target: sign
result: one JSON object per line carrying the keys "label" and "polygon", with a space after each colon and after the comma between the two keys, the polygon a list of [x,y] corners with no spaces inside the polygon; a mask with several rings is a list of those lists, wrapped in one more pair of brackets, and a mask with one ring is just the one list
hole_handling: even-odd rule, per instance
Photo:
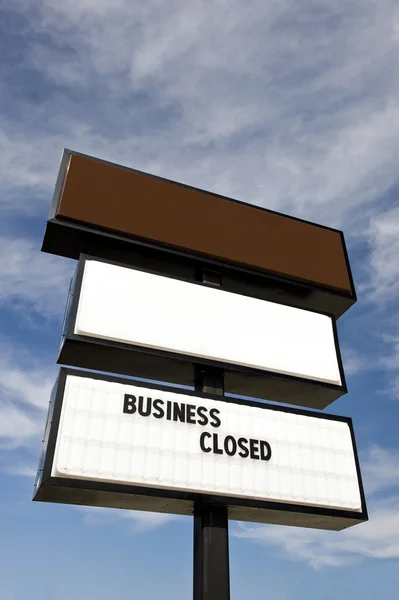
{"label": "sign", "polygon": [[[357,300],[342,232],[66,150],[63,156],[41,250],[80,260],[68,296],[58,360],[59,364],[194,387],[196,392],[62,368],[52,393],[33,500],[194,515],[194,599],[199,600],[229,600],[228,519],[336,530],[341,530],[368,519],[351,419],[262,403],[249,397],[321,409],[347,392],[337,336],[336,320]],[[221,395],[203,394],[211,389]]]}
{"label": "sign", "polygon": [[[120,361],[117,357],[132,351],[157,352],[178,362],[191,356],[192,366],[196,361],[240,372],[243,395],[251,395],[251,382],[245,387],[246,378],[254,372],[259,381],[259,397],[288,402],[298,401],[292,391],[296,386],[300,404],[306,405],[307,401],[303,393],[309,382],[311,392],[318,391],[309,397],[309,402],[321,408],[347,391],[340,359],[334,319],[327,315],[261,300],[197,284],[92,259],[86,258],[81,261],[66,335],[59,361],[67,364],[146,377],[149,373],[140,371],[140,364],[133,357]],[[153,364],[153,378],[167,380],[175,374],[173,369],[157,372]],[[235,392],[229,386],[229,377],[226,377],[226,392]],[[76,353],[74,342],[80,343],[82,351]],[[193,378],[189,372],[188,381],[176,382],[192,384]],[[96,355],[96,343],[100,348]]]}
{"label": "sign", "polygon": [[78,503],[103,505],[103,497],[108,494],[108,505],[116,500],[121,506],[142,508],[144,496],[151,497],[147,510],[166,508],[168,512],[192,512],[194,503],[200,496],[230,507],[231,518],[333,529],[345,528],[367,518],[351,423],[350,419],[257,403],[250,403],[168,388],[137,384],[121,379],[62,369],[54,395],[45,441],[43,470],[39,472],[34,499],[71,502],[71,492]]}
{"label": "sign", "polygon": [[65,149],[61,165],[43,244],[44,251],[76,259],[81,253],[146,267],[172,274],[180,270],[187,273],[191,267],[211,267],[224,270],[225,282],[223,287],[271,300],[289,302],[291,297],[300,307],[331,313],[337,318],[357,300],[342,232],[171,181],[74,152]]}

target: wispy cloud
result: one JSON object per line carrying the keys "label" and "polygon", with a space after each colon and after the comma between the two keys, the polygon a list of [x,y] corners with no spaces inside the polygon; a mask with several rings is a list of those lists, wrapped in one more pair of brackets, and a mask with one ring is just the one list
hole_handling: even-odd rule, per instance
{"label": "wispy cloud", "polygon": [[154,513],[143,511],[128,511],[124,513],[124,518],[130,521],[133,525],[133,530],[138,533],[144,533],[163,526],[179,518],[178,516],[166,513]]}
{"label": "wispy cloud", "polygon": [[304,562],[316,569],[324,567],[338,567],[355,563],[367,558],[399,558],[399,498],[395,497],[374,504],[370,513],[370,519],[367,523],[361,524],[341,532],[330,532],[273,526],[252,526],[240,525],[233,534],[238,537],[250,539],[256,542],[261,543],[279,550],[284,556],[293,560]]}
{"label": "wispy cloud", "polygon": [[0,466],[0,471],[8,475],[20,477],[27,477],[33,480],[37,472],[33,466],[29,466],[21,463],[13,463],[4,465]]}
{"label": "wispy cloud", "polygon": [[[30,185],[47,189],[53,185],[58,156],[55,147],[65,145],[267,206],[344,225],[349,212],[380,199],[397,179],[396,160],[399,144],[393,123],[399,119],[398,78],[394,75],[399,42],[397,32],[398,12],[394,0],[340,2],[328,5],[312,0],[302,3],[300,12],[293,1],[243,3],[219,1],[205,8],[201,2],[153,1],[134,11],[126,1],[72,1],[64,5],[54,0],[16,0],[12,7],[29,19],[29,49],[23,57],[23,65],[45,81],[49,89],[40,105],[31,102],[29,115],[4,125],[6,181],[11,188]],[[37,135],[38,122],[40,154],[32,153],[29,136]]]}
{"label": "wispy cloud", "polygon": [[10,449],[39,442],[40,436],[43,432],[45,423],[45,410],[49,404],[51,390],[55,380],[56,368],[43,365],[39,358],[33,357],[22,349],[12,345],[8,340],[1,340],[0,347],[0,448]]}
{"label": "wispy cloud", "polygon": [[345,345],[341,350],[345,373],[348,376],[356,375],[361,372],[367,367],[369,368],[369,364],[365,355],[359,351]]}
{"label": "wispy cloud", "polygon": [[22,312],[34,313],[46,317],[60,317],[63,313],[66,301],[70,279],[73,273],[74,265],[72,261],[41,253],[38,241],[27,238],[20,238],[0,236],[0,254],[2,258],[0,262],[0,279],[1,283],[0,300],[0,305]]}
{"label": "wispy cloud", "polygon": [[83,520],[85,524],[102,526],[123,520],[131,530],[135,534],[145,533],[164,526],[169,523],[178,519],[179,517],[175,515],[166,513],[156,513],[144,511],[113,509],[94,507],[77,507],[83,514]]}
{"label": "wispy cloud", "polygon": [[366,491],[370,494],[378,492],[390,490],[399,487],[399,450],[393,449],[389,450],[374,444],[364,452],[362,458],[362,472]]}
{"label": "wispy cloud", "polygon": [[[370,267],[371,273],[369,286],[370,298],[377,303],[391,301],[397,302],[399,294],[399,206],[397,206],[383,212],[371,220],[367,233],[371,252],[370,261]],[[398,204],[399,199],[397,198],[395,204]]]}
{"label": "wispy cloud", "polygon": [[0,447],[15,447],[23,444],[34,436],[37,436],[40,430],[40,421],[35,415],[29,414],[27,410],[23,410],[13,405],[3,401],[0,410]]}
{"label": "wispy cloud", "polygon": [[[398,135],[394,124],[399,122],[399,79],[396,75],[399,11],[394,0],[339,1],[332,4],[306,0],[298,11],[294,0],[266,3],[258,0],[248,3],[220,0],[204,8],[201,2],[151,0],[133,11],[126,0],[72,0],[64,5],[56,0],[16,0],[7,8],[19,17],[18,48],[0,84],[0,95],[9,100],[0,105],[0,197],[6,219],[37,212],[45,219],[64,146],[268,207],[343,227],[353,246],[370,230],[371,264],[364,271],[372,276],[363,293],[384,296],[396,294],[394,234],[384,235],[394,215],[381,214],[386,204],[381,201],[397,182]],[[64,299],[63,278],[68,270],[59,259],[35,258],[31,275],[27,268],[20,279],[0,271],[5,281],[3,299],[26,301],[45,314],[57,312]],[[21,254],[21,264],[40,242],[23,243],[9,235],[1,247],[9,255]],[[18,78],[19,71],[29,75],[29,94]]]}

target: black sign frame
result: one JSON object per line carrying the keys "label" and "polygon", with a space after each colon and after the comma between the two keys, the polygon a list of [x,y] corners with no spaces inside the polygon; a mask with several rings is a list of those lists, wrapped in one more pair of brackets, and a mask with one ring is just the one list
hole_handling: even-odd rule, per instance
{"label": "black sign frame", "polygon": [[[269,523],[333,530],[340,530],[368,520],[368,516],[358,456],[352,422],[350,418],[243,399],[232,398],[179,388],[101,374],[61,368],[52,393],[40,461],[34,489],[33,500],[69,504],[151,511],[185,515],[194,515],[194,505],[205,503],[228,508],[229,519],[252,522]],[[148,388],[160,391],[166,391],[213,400],[219,402],[226,402],[301,415],[319,419],[333,420],[347,423],[351,434],[361,499],[361,512],[295,504],[275,502],[229,496],[223,496],[111,483],[107,482],[97,482],[80,479],[68,479],[52,477],[52,468],[67,375],[119,383],[141,385]]]}
{"label": "black sign frame", "polygon": [[[81,254],[68,300],[57,364],[165,382],[180,385],[192,386],[195,378],[195,369],[200,365],[224,369],[225,393],[297,405],[315,409],[323,409],[347,392],[347,388],[339,345],[336,321],[332,315],[321,312],[332,319],[335,346],[342,386],[293,376],[285,375],[254,368],[206,359],[109,340],[75,334],[75,325],[84,270],[86,261],[91,260],[160,275],[153,271],[138,268],[116,262]],[[196,285],[208,285],[197,281],[189,282]],[[174,275],[173,279],[188,280]],[[302,310],[316,311],[297,306]]]}

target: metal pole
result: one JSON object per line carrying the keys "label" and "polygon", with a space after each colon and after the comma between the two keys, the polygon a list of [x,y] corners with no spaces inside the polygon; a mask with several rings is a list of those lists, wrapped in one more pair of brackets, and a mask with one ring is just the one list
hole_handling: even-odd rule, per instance
{"label": "metal pole", "polygon": [[[229,556],[228,533],[228,508],[223,506],[215,506],[205,502],[194,505],[194,554],[193,577],[193,600],[230,600]],[[195,389],[201,392],[224,395],[224,370],[211,367],[198,367],[195,376]],[[219,274],[205,272],[200,275],[200,280],[216,287],[220,287],[220,278]]]}

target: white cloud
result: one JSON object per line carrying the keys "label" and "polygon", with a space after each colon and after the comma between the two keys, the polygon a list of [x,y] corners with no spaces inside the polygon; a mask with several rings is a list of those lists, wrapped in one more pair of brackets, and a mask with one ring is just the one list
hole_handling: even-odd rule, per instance
{"label": "white cloud", "polygon": [[353,348],[345,346],[341,350],[344,369],[346,375],[355,375],[363,371],[366,367],[370,368],[370,367],[366,358],[363,354]]}
{"label": "white cloud", "polygon": [[[22,123],[8,123],[4,127],[11,158],[3,158],[9,186],[53,186],[60,148],[68,146],[246,200],[347,227],[347,217],[354,208],[377,201],[397,179],[396,156],[399,151],[399,139],[392,124],[399,120],[398,79],[396,73],[398,7],[393,0],[342,1],[323,6],[316,0],[305,0],[299,12],[294,1],[264,3],[259,0],[244,5],[236,0],[214,2],[205,9],[201,2],[151,0],[133,12],[128,1],[72,1],[64,4],[58,0],[16,1],[14,8],[23,10],[36,34],[47,34],[47,43],[34,41],[24,61],[47,79],[49,85],[87,92],[89,99],[77,104],[56,87],[40,108],[33,107]],[[32,156],[30,130],[43,115],[46,125],[39,133],[40,158]],[[363,213],[350,226],[351,233],[362,225]]]}
{"label": "white cloud", "polygon": [[[397,331],[397,318],[395,318],[393,328],[392,325],[390,334],[381,335],[385,345],[386,349],[380,358],[379,363],[381,368],[385,370],[390,378],[389,383],[385,391],[386,395],[399,399],[399,337]],[[387,320],[389,326],[391,324],[391,319]]]}
{"label": "white cloud", "polygon": [[293,560],[304,562],[316,569],[324,567],[337,567],[350,564],[368,558],[399,558],[399,498],[395,497],[383,502],[375,503],[370,512],[370,517],[369,521],[340,532],[330,532],[297,528],[290,528],[272,525],[264,526],[254,526],[240,525],[233,534],[238,537],[249,539],[280,550],[284,556]]}
{"label": "white cloud", "polygon": [[363,453],[361,458],[362,472],[366,493],[371,494],[392,489],[399,486],[399,451],[391,449],[389,450],[374,444]]}
{"label": "white cloud", "polygon": [[9,307],[19,309],[22,314],[34,312],[46,317],[62,316],[64,310],[71,277],[73,273],[74,265],[73,261],[41,253],[39,242],[28,239],[0,236],[0,254],[3,258],[0,262],[0,280],[1,284],[0,299],[0,306],[5,304]]}
{"label": "white cloud", "polygon": [[14,406],[2,402],[0,409],[0,440],[4,440],[11,443],[13,445],[18,445],[24,442],[28,438],[39,435],[39,422],[22,410]]}
{"label": "white cloud", "polygon": [[56,368],[47,366],[42,363],[39,357],[35,357],[21,349],[11,345],[9,341],[2,340],[0,344],[0,447],[4,449],[12,449],[17,447],[38,444],[45,425],[45,410],[49,404],[51,390],[55,380]]}
{"label": "white cloud", "polygon": [[25,369],[22,367],[12,366],[6,361],[1,361],[0,364],[2,369],[0,383],[2,388],[9,399],[40,409],[46,408],[48,404],[51,390],[55,380],[54,375],[55,369],[31,368]]}
{"label": "white cloud", "polygon": [[[47,193],[46,199],[49,207],[51,199],[51,189],[55,186],[56,170],[57,161],[60,162],[61,155],[60,140],[45,132],[39,133],[34,141],[35,134],[28,129],[20,128],[18,123],[14,123],[10,120],[0,117],[0,158],[1,188],[3,192],[1,200],[1,207],[3,212],[28,215],[36,214],[38,209],[34,194],[35,190],[41,193],[46,189]],[[41,152],[34,151],[35,141],[42,148]],[[31,112],[36,112],[41,110],[33,108]],[[23,190],[22,194],[18,194],[19,190]]]}
{"label": "white cloud", "polygon": [[399,295],[399,207],[395,207],[382,213],[371,221],[368,232],[368,237],[371,250],[370,265],[371,270],[370,285],[371,299],[377,302],[384,300],[397,301]]}
{"label": "white cloud", "polygon": [[145,533],[154,529],[157,529],[169,523],[178,519],[179,517],[175,515],[166,513],[155,513],[146,511],[142,511],[102,508],[100,507],[88,507],[78,506],[78,510],[83,513],[83,521],[88,525],[103,525],[113,523],[122,520],[129,523],[133,533]]}
{"label": "white cloud", "polygon": [[164,513],[153,513],[145,511],[126,511],[122,517],[128,520],[132,520],[134,531],[139,533],[143,533],[163,526],[179,518],[176,515]]}
{"label": "white cloud", "polygon": [[32,467],[24,464],[12,463],[11,464],[3,465],[0,470],[7,475],[16,476],[27,477],[33,479],[36,475],[37,471]]}

